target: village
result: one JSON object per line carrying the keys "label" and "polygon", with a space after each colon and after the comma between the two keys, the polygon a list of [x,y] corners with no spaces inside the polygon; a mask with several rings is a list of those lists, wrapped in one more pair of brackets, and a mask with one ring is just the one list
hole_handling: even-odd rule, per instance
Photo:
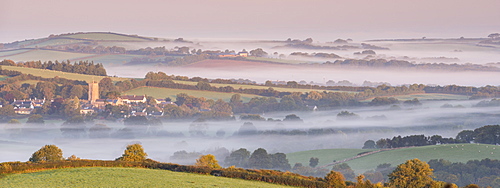
{"label": "village", "polygon": [[[79,108],[80,114],[84,115],[88,114],[97,113],[105,110],[105,107],[108,105],[114,106],[123,105],[127,105],[131,110],[130,114],[125,114],[123,118],[126,118],[130,116],[147,116],[158,117],[163,116],[163,112],[162,108],[166,105],[173,105],[178,106],[174,102],[163,99],[154,99],[153,105],[156,110],[145,112],[148,105],[144,105],[148,102],[146,95],[125,95],[118,97],[115,99],[99,99],[99,86],[98,82],[92,82],[94,83],[89,83],[88,100],[79,99]],[[19,115],[30,115],[34,110],[38,108],[42,108],[45,103],[47,99],[36,99],[32,99],[14,100],[11,104],[14,108],[14,112]],[[0,107],[3,107],[3,104],[0,104]],[[50,102],[54,102],[53,98]]]}

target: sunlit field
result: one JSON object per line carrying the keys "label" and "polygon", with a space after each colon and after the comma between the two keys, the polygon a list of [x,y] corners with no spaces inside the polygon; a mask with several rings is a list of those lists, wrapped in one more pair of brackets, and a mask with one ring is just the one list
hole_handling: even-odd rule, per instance
{"label": "sunlit field", "polygon": [[0,187],[91,187],[253,187],[268,188],[289,187],[282,185],[276,185],[268,183],[212,176],[178,172],[174,172],[166,170],[159,170],[135,168],[115,168],[94,167],[90,168],[77,168],[49,170],[31,173],[9,175],[1,179],[0,183]]}

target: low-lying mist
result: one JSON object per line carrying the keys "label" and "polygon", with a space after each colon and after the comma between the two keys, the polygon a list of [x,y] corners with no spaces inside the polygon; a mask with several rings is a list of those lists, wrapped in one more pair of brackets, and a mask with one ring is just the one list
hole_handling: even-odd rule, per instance
{"label": "low-lying mist", "polygon": [[268,80],[277,81],[299,81],[303,80],[309,83],[312,81],[316,83],[326,84],[327,80],[332,80],[336,82],[343,80],[347,80],[355,84],[360,85],[365,81],[378,82],[387,82],[393,85],[416,84],[456,85],[471,86],[500,85],[500,74],[497,72],[486,72],[464,71],[457,72],[441,71],[422,71],[400,70],[383,70],[377,69],[373,70],[365,69],[346,69],[324,66],[300,66],[269,64],[252,64],[237,66],[228,65],[227,67],[213,66],[207,65],[199,68],[195,63],[193,66],[183,67],[151,66],[146,65],[136,66],[125,66],[105,67],[111,73],[117,73],[117,76],[141,78],[149,71],[161,71],[167,74],[179,75],[191,77],[202,77],[212,79],[220,78],[227,79],[240,78],[253,80],[259,83],[263,83]]}
{"label": "low-lying mist", "polygon": [[[264,148],[270,153],[281,152],[286,153],[306,150],[338,148],[361,148],[366,140],[376,140],[401,135],[424,134],[428,136],[439,134],[444,137],[455,137],[457,133],[465,129],[472,129],[490,124],[497,124],[500,119],[500,108],[492,107],[486,108],[470,107],[478,101],[425,101],[422,106],[415,107],[400,105],[393,107],[388,106],[301,112],[284,112],[260,114],[263,118],[281,119],[290,114],[297,114],[303,121],[254,121],[249,124],[241,120],[217,122],[172,121],[164,120],[162,125],[150,126],[126,126],[121,122],[107,122],[99,120],[87,125],[85,131],[71,134],[63,134],[60,130],[62,122],[54,121],[48,121],[43,125],[0,124],[0,144],[2,151],[0,162],[9,161],[27,161],[33,152],[47,144],[54,144],[62,149],[65,157],[75,155],[80,158],[91,159],[113,160],[121,155],[128,144],[140,142],[151,159],[163,162],[178,162],[170,159],[174,152],[184,150],[188,152],[210,153],[222,148],[229,151],[245,148],[252,151],[258,148]],[[92,126],[99,123],[104,124],[111,129],[97,137],[95,132],[89,131]],[[345,110],[357,114],[359,118],[343,120],[337,118],[337,114]],[[457,108],[440,108],[444,103],[448,103]],[[222,163],[224,155],[219,155],[218,160]],[[195,163],[191,161],[182,161],[179,163]],[[80,138],[74,138],[76,134]]]}

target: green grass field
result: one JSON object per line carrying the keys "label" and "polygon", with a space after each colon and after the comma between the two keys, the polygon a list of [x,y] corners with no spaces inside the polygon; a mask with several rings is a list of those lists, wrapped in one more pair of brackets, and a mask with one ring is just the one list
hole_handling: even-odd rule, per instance
{"label": "green grass field", "polygon": [[292,166],[296,163],[301,163],[306,166],[309,164],[309,160],[312,156],[313,157],[319,158],[319,162],[318,166],[321,166],[326,165],[333,162],[333,160],[338,161],[355,156],[359,153],[368,151],[372,151],[374,150],[356,149],[322,149],[320,150],[316,150],[304,151],[292,153],[287,154],[287,158]]}
{"label": "green grass field", "polygon": [[211,176],[212,175],[203,175],[169,171],[167,170],[159,170],[135,168],[115,168],[93,167],[91,168],[71,168],[65,169],[49,170],[31,173],[9,175],[1,179],[0,183],[0,187],[35,187],[39,188],[44,187],[259,187],[263,188],[282,187],[288,186],[278,185],[262,182]]}
{"label": "green grass field", "polygon": [[81,40],[63,39],[49,39],[49,40],[35,44],[32,44],[25,47],[33,48],[38,47],[40,47],[38,48],[49,46],[65,45],[70,44],[79,43],[83,42]]}
{"label": "green grass field", "polygon": [[[385,96],[388,97],[393,97],[401,101],[410,100],[416,98],[419,100],[464,100],[468,100],[468,97],[464,95],[447,94],[437,93],[421,93],[417,94],[400,95],[392,96]],[[370,98],[362,101],[360,102],[369,102],[374,98]]]}
{"label": "green grass field", "polygon": [[[267,89],[270,87],[268,86],[249,85],[241,84],[226,84],[210,83],[211,86],[221,87],[230,86],[236,89],[242,88],[243,89]],[[300,92],[304,93],[312,91],[323,92],[323,91],[332,92],[350,92],[348,91],[343,91],[323,90],[309,89],[291,88],[272,87],[274,90],[282,92]],[[173,80],[174,82],[187,85],[196,85],[197,83],[198,82]]]}
{"label": "green grass field", "polygon": [[[89,82],[93,80],[98,81],[105,77],[103,76],[97,76],[80,74],[63,72],[59,71],[55,71],[43,69],[28,68],[24,67],[6,66],[1,66],[2,69],[9,70],[13,70],[21,72],[25,74],[31,74],[35,76],[38,76],[46,78],[53,78],[56,76],[60,76],[58,77],[74,80],[83,80]],[[112,77],[108,77],[115,81],[128,80],[129,78]]]}
{"label": "green grass field", "polygon": [[26,52],[30,50],[31,49],[19,49],[15,50],[3,51],[0,52],[0,56],[1,60],[6,59],[8,59],[8,56],[13,56],[11,55],[16,54]]}
{"label": "green grass field", "polygon": [[122,65],[122,64],[130,62],[133,58],[138,58],[143,56],[139,55],[135,55],[117,54],[110,54],[108,55],[103,55],[84,58],[78,59],[86,61],[84,60],[92,61],[95,63],[101,63],[105,65]]}
{"label": "green grass field", "polygon": [[39,60],[43,62],[46,61],[53,61],[57,60],[59,61],[75,59],[93,56],[95,54],[76,53],[70,52],[66,52],[51,50],[47,50],[37,49],[39,50],[34,50],[24,53],[12,55],[4,56],[3,59],[9,59],[15,61],[15,62],[20,61],[39,61]]}
{"label": "green grass field", "polygon": [[[229,101],[232,95],[237,93],[228,93],[208,91],[195,90],[179,89],[164,88],[152,87],[140,87],[125,92],[122,94],[127,95],[146,95],[151,96],[155,98],[164,98],[169,97],[173,100],[175,100],[177,94],[181,93],[185,93],[192,96],[198,97],[202,97],[215,100],[221,99],[225,101]],[[252,98],[257,97],[261,97],[257,95],[240,94],[243,101],[248,102]]]}
{"label": "green grass field", "polygon": [[111,33],[83,33],[79,34],[65,35],[64,37],[80,39],[99,40],[110,40],[129,41],[139,41],[137,42],[144,41],[151,41],[145,39],[133,36],[127,36]]}
{"label": "green grass field", "polygon": [[0,76],[0,81],[2,81],[8,78],[9,78],[9,76],[1,75]]}
{"label": "green grass field", "polygon": [[[444,145],[437,145],[418,147],[400,149],[380,152],[346,162],[357,173],[362,173],[366,171],[375,169],[379,164],[386,163],[390,163],[393,167],[403,163],[407,160],[417,158],[426,162],[432,159],[445,159],[454,162],[466,162],[469,160],[479,160],[487,158],[500,160],[500,146],[481,144],[446,144]],[[352,149],[354,150],[338,149],[331,149],[327,150],[316,150],[299,152],[287,154],[290,164],[294,164],[298,162],[308,166],[310,157],[315,157],[319,158],[320,166],[327,163],[331,163],[333,159],[337,160],[340,158],[347,158],[355,156],[357,153],[370,150]]]}

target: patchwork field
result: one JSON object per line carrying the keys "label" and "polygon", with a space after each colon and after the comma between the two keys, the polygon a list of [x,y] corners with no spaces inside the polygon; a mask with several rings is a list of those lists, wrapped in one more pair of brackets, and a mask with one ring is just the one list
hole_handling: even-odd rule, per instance
{"label": "patchwork field", "polygon": [[[211,86],[221,87],[230,86],[236,89],[242,88],[243,89],[267,89],[270,87],[268,86],[249,85],[241,84],[224,84],[214,83],[210,83]],[[323,90],[310,89],[290,88],[286,88],[276,87],[272,87],[274,90],[282,92],[300,92],[304,93],[312,91],[323,92],[323,91],[334,92],[346,92],[348,91],[343,91]],[[197,83],[198,82],[173,80],[174,82],[187,85],[196,85]]]}
{"label": "patchwork field", "polygon": [[0,187],[91,187],[261,187],[263,188],[284,187],[288,186],[278,185],[262,182],[228,178],[208,175],[203,175],[169,171],[167,170],[159,170],[135,168],[113,168],[93,167],[91,168],[76,168],[49,170],[32,173],[18,174],[14,174],[4,177],[0,183]]}
{"label": "patchwork field", "polygon": [[79,60],[86,61],[92,61],[95,63],[102,63],[103,65],[118,66],[129,62],[134,58],[138,58],[143,56],[138,55],[118,54],[104,54],[102,55],[98,55],[80,58],[76,59],[72,59],[72,61],[81,61]]}
{"label": "patchwork field", "polygon": [[[89,82],[93,80],[98,81],[105,77],[103,76],[97,76],[80,74],[63,72],[59,71],[55,71],[43,69],[28,68],[24,67],[6,66],[1,66],[2,69],[9,70],[13,70],[21,72],[25,74],[31,74],[35,76],[39,76],[45,78],[53,78],[56,76],[63,78],[74,80],[83,80]],[[130,78],[110,77],[113,81],[117,81],[126,80]]]}
{"label": "patchwork field", "polygon": [[136,42],[145,41],[151,41],[144,38],[142,37],[125,35],[113,33],[101,33],[98,32],[94,33],[82,33],[78,34],[66,35],[64,37],[80,39],[99,40],[112,40],[117,41],[115,40],[124,41],[138,41]]}
{"label": "patchwork field", "polygon": [[39,49],[37,50],[33,50],[22,53],[12,55],[4,56],[3,59],[9,59],[15,61],[15,62],[20,61],[52,61],[58,60],[59,61],[68,60],[93,56],[96,54],[75,53],[71,52],[66,52],[51,50],[45,50]]}
{"label": "patchwork field", "polygon": [[[399,149],[395,150],[385,151],[362,157],[346,162],[356,173],[362,173],[366,171],[375,169],[380,164],[385,163],[389,163],[395,166],[405,162],[407,160],[417,158],[426,162],[432,159],[445,159],[454,162],[466,162],[469,160],[479,160],[487,158],[500,160],[500,146],[481,144],[445,144],[443,145],[437,145]],[[292,165],[298,162],[308,166],[310,157],[315,157],[319,158],[320,166],[331,162],[340,158],[346,158],[353,157],[358,153],[370,150],[361,150],[332,149],[328,150],[316,150],[292,153],[286,155]]]}
{"label": "patchwork field", "polygon": [[3,59],[9,59],[6,57],[16,54],[24,53],[30,51],[30,49],[18,49],[16,50],[0,51],[0,57],[3,61]]}
{"label": "patchwork field", "polygon": [[[166,98],[168,97],[175,101],[176,95],[180,93],[185,93],[192,96],[198,97],[202,97],[215,100],[221,99],[225,101],[229,101],[232,95],[237,93],[228,93],[208,91],[195,90],[177,89],[166,88],[150,87],[140,87],[125,92],[122,94],[127,95],[144,95],[151,96],[155,98]],[[240,94],[243,101],[248,102],[251,98],[258,97],[258,95]]]}
{"label": "patchwork field", "polygon": [[73,44],[80,43],[84,42],[84,41],[72,39],[49,39],[49,40],[38,43],[33,44],[25,46],[26,47],[32,48],[39,47],[39,48],[49,46],[55,46],[62,45]]}
{"label": "patchwork field", "polygon": [[[449,94],[435,93],[421,93],[417,94],[400,95],[392,96],[385,96],[388,97],[393,97],[401,101],[410,100],[416,98],[419,100],[466,100],[468,99],[468,96],[462,95]],[[369,102],[374,98],[370,98],[368,99],[361,101],[363,102]]]}

